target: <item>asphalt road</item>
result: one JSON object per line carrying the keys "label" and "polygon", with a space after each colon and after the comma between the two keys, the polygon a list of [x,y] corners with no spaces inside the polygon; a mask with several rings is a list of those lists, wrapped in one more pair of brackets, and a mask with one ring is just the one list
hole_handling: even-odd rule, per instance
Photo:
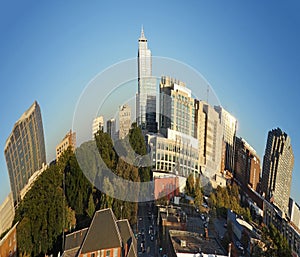
{"label": "asphalt road", "polygon": [[[138,248],[138,255],[142,257],[146,257],[147,256],[151,257],[158,256],[157,237],[157,233],[156,218],[149,202],[144,202],[146,203],[139,203],[138,214]],[[151,240],[151,236],[153,236],[153,240]],[[150,226],[153,228],[149,230]]]}

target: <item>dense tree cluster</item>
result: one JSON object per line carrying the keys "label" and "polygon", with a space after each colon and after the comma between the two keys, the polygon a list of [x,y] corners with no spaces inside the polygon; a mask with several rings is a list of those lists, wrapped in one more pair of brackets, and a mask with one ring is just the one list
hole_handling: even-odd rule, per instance
{"label": "dense tree cluster", "polygon": [[17,209],[15,221],[19,221],[17,228],[17,237],[18,251],[20,256],[35,256],[44,255],[45,253],[54,252],[61,247],[61,237],[63,230],[67,230],[74,227],[76,223],[75,212],[68,204],[63,189],[63,171],[59,169],[59,165],[53,165],[48,168],[37,180]]}
{"label": "dense tree cluster", "polygon": [[[126,162],[126,158],[120,158],[119,153],[116,152],[112,141],[108,134],[100,131],[95,135],[96,145],[96,149],[91,141],[83,144],[76,150],[80,151],[83,164],[88,166],[90,174],[83,174],[76,155],[70,150],[66,151],[60,158],[58,162],[52,165],[45,171],[41,174],[20,204],[16,212],[15,222],[19,222],[17,228],[17,234],[18,252],[19,256],[43,256],[46,254],[56,254],[62,251],[62,244],[63,232],[70,231],[88,226],[95,211],[104,208],[112,208],[115,214],[118,219],[127,218],[133,225],[136,221],[138,204],[135,202],[128,202],[113,198],[115,187],[122,191],[123,193],[128,192],[129,188],[123,188],[117,184],[117,181],[99,174],[99,170],[109,169],[118,176],[130,181],[146,181],[150,179],[150,170],[145,168],[140,168],[133,164]],[[136,154],[142,155],[146,155],[146,146],[140,129],[135,124],[130,131],[128,138],[131,147]],[[124,153],[133,154],[127,149],[129,144],[117,142],[123,147]],[[106,194],[97,189],[93,184],[101,183]],[[103,163],[98,164],[95,160],[95,156],[100,153]]]}
{"label": "dense tree cluster", "polygon": [[288,257],[292,256],[291,249],[290,249],[287,241],[282,235],[274,226],[272,223],[269,227],[270,228],[264,227],[262,230],[262,238],[263,244],[261,245],[257,245],[259,244],[254,245],[253,250],[252,256],[257,257],[280,257]]}
{"label": "dense tree cluster", "polygon": [[240,205],[239,194],[239,190],[238,185],[234,184],[226,187],[220,187],[219,185],[215,191],[211,193],[210,198],[210,204],[214,212],[215,210],[217,215],[220,215],[226,217],[227,213],[227,209],[231,209],[232,210],[236,213],[242,216],[246,221],[250,221],[251,220],[251,216],[249,208],[245,208]]}

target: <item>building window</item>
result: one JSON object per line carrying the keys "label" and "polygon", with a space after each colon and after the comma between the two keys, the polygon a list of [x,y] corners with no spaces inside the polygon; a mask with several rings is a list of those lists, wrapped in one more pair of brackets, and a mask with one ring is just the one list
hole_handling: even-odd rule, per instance
{"label": "building window", "polygon": [[106,257],[110,257],[111,250],[106,250]]}
{"label": "building window", "polygon": [[96,253],[91,253],[91,257],[96,257],[95,254]]}
{"label": "building window", "polygon": [[118,248],[114,248],[113,253],[113,257],[118,257]]}

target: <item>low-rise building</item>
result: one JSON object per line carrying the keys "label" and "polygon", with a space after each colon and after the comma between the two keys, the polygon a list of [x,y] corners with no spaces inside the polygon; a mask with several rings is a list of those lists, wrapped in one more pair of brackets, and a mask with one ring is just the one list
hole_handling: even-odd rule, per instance
{"label": "low-rise building", "polygon": [[197,233],[178,230],[170,230],[169,233],[171,244],[172,253],[171,257],[223,257],[228,256],[224,251],[215,238],[205,236],[201,236]]}
{"label": "low-rise building", "polygon": [[16,228],[18,223],[16,223],[5,235],[0,241],[0,256],[3,257],[13,257],[17,256],[17,232]]}
{"label": "low-rise building", "polygon": [[96,212],[89,227],[72,233],[66,236],[66,241],[63,256],[68,257],[78,256],[81,257],[94,257],[98,256],[117,257],[137,257],[137,243],[129,223],[127,219],[117,220],[111,209],[104,209]]}
{"label": "low-rise building", "polygon": [[170,177],[155,177],[154,180],[154,195],[155,199],[158,199],[165,196],[170,200],[172,198],[179,195],[179,179],[177,176],[174,176]]}

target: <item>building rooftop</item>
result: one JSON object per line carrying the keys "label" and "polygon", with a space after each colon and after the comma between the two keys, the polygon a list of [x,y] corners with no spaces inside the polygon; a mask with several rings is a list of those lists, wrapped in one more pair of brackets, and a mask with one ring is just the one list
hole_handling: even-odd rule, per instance
{"label": "building rooftop", "polygon": [[218,243],[216,239],[214,238],[209,237],[209,238],[202,237],[197,233],[190,232],[177,230],[170,230],[169,232],[174,251],[178,257],[181,253],[192,253],[190,254],[202,253],[204,257],[206,255],[219,256],[226,256],[223,249],[222,248]]}

